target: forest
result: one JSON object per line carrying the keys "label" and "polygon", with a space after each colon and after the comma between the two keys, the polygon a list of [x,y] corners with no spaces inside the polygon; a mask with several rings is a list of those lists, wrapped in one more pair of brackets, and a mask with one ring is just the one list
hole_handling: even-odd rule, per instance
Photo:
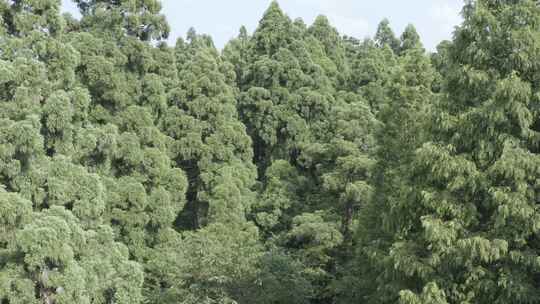
{"label": "forest", "polygon": [[0,304],[529,304],[540,304],[540,6],[534,0],[465,0],[461,22],[449,41],[442,41],[435,52],[426,51],[413,24],[395,34],[388,19],[382,20],[374,37],[362,39],[341,35],[323,15],[310,24],[292,19],[273,1],[252,34],[244,27],[222,50],[215,47],[211,37],[191,29],[172,46],[167,41],[170,30],[158,0],[74,0],[82,16],[62,13],[61,0],[0,0]]}

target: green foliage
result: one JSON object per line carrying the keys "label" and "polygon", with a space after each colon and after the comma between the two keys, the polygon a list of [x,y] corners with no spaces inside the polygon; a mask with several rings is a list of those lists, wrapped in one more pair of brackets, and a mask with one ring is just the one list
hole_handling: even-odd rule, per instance
{"label": "green foliage", "polygon": [[0,304],[127,303],[286,304],[357,303],[447,304],[452,303],[539,303],[539,169],[540,8],[533,0],[466,0],[462,25],[456,28],[453,40],[440,43],[435,54],[427,54],[413,25],[408,25],[397,39],[387,19],[381,22],[373,39],[342,38],[325,16],[318,16],[310,26],[300,19],[292,21],[273,0],[252,35],[242,26],[239,35],[218,52],[210,37],[191,30],[172,47],[163,42],[170,30],[157,0],[75,0],[83,16],[78,20],[60,12],[60,0],[0,1]]}
{"label": "green foliage", "polygon": [[108,32],[114,35],[123,35],[126,33],[144,40],[167,38],[169,31],[169,27],[163,15],[159,14],[161,9],[161,3],[157,0],[123,0],[119,1],[103,0],[74,0],[80,9],[83,16],[81,23],[81,27],[95,29],[99,31]]}
{"label": "green foliage", "polygon": [[185,303],[236,303],[232,296],[242,294],[243,288],[250,288],[253,284],[252,280],[258,271],[256,264],[261,254],[261,249],[257,239],[257,230],[253,225],[247,224],[235,226],[219,223],[213,223],[197,231],[189,231],[181,234],[171,231],[165,235],[162,244],[156,248],[155,255],[151,257],[149,264],[159,275],[161,281],[150,282],[158,285],[153,288],[160,288],[160,292],[151,294],[147,299],[155,303],[175,303],[180,299]]}
{"label": "green foliage", "polygon": [[300,21],[291,22],[274,1],[265,13],[252,37],[241,36],[226,47],[226,59],[236,66],[238,86],[241,90],[238,107],[240,115],[253,142],[254,160],[258,168],[259,192],[250,216],[260,228],[266,243],[276,246],[301,263],[304,275],[315,288],[314,299],[331,298],[330,282],[334,279],[333,266],[335,253],[340,246],[351,243],[352,228],[355,215],[361,204],[369,201],[372,187],[367,183],[374,163],[371,157],[375,142],[373,136],[377,123],[367,103],[360,94],[342,91],[347,88],[352,77],[346,57],[347,53],[345,44],[325,17],[319,16],[311,27],[307,27]]}
{"label": "green foliage", "polygon": [[293,258],[280,252],[274,250],[268,252],[262,257],[257,265],[259,273],[256,280],[256,284],[249,288],[243,287],[239,301],[241,303],[250,303],[254,302],[266,304],[275,303],[308,304],[313,297],[314,289],[310,282],[305,276],[303,271],[304,266]]}
{"label": "green foliage", "polygon": [[[350,68],[347,62],[345,47],[343,42],[336,29],[332,27],[328,20],[325,16],[319,15],[315,20],[313,24],[309,27],[308,32],[310,34],[320,42],[323,52],[319,51],[315,54],[317,62],[325,71],[325,74],[330,78],[334,80],[334,85],[336,89],[340,89],[345,86],[350,76]],[[308,46],[313,46],[318,43],[308,43]],[[318,51],[313,48],[314,53]]]}
{"label": "green foliage", "polygon": [[396,54],[398,54],[400,49],[400,41],[395,35],[393,31],[390,26],[390,23],[388,19],[383,19],[378,25],[376,33],[374,37],[376,44],[379,48],[388,47]]}
{"label": "green foliage", "polygon": [[415,28],[413,24],[409,24],[405,29],[400,38],[401,42],[401,45],[399,53],[401,54],[405,54],[409,50],[422,48],[422,43],[421,45],[420,37]]}
{"label": "green foliage", "polygon": [[171,146],[171,152],[176,163],[185,170],[189,178],[188,201],[189,212],[187,220],[192,223],[177,223],[185,227],[198,228],[212,222],[241,222],[245,220],[245,211],[249,209],[254,195],[251,188],[255,180],[255,168],[251,163],[253,155],[250,138],[246,134],[245,127],[238,119],[236,108],[235,91],[231,85],[234,81],[234,72],[229,64],[221,60],[210,39],[205,36],[199,36],[191,31],[188,44],[180,39],[176,46],[176,56],[178,64],[179,83],[173,90],[170,97],[171,109],[165,114],[161,123],[164,130],[174,141]]}
{"label": "green foliage", "polygon": [[1,220],[3,233],[0,260],[0,299],[9,303],[86,303],[103,302],[130,303],[142,301],[141,290],[143,275],[141,268],[137,263],[130,261],[127,248],[122,244],[114,241],[113,233],[110,227],[103,225],[87,230],[74,214],[62,207],[53,207],[40,212],[32,212],[32,202],[21,198],[18,194],[2,191],[0,194],[2,206]]}
{"label": "green foliage", "polygon": [[464,24],[457,29],[453,43],[440,47],[443,52],[436,60],[437,67],[444,78],[442,85],[443,95],[426,127],[415,129],[430,131],[428,142],[423,144],[405,164],[408,175],[405,182],[411,184],[409,193],[388,208],[389,242],[387,267],[392,267],[394,274],[380,281],[401,290],[400,302],[408,303],[536,303],[538,290],[535,286],[536,268],[528,259],[535,259],[537,217],[536,210],[536,161],[536,102],[535,91],[538,83],[531,73],[536,67],[522,61],[535,57],[537,41],[532,33],[538,31],[539,8],[531,1],[474,1],[464,7]]}
{"label": "green foliage", "polygon": [[347,56],[352,73],[347,86],[347,91],[355,92],[361,95],[369,104],[371,110],[374,114],[378,113],[381,107],[388,102],[388,95],[387,90],[391,82],[391,76],[398,63],[395,55],[391,49],[387,46],[379,49],[374,41],[367,39],[360,43],[354,40],[350,40],[346,42]]}

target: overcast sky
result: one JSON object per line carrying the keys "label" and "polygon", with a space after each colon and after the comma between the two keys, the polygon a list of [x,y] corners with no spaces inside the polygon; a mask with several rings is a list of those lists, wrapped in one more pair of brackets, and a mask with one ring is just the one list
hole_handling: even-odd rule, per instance
{"label": "overcast sky", "polygon": [[[460,12],[463,1],[459,0],[309,0],[282,0],[278,2],[283,10],[293,19],[300,17],[307,23],[311,24],[315,17],[320,14],[326,15],[341,34],[362,38],[373,35],[379,22],[385,17],[389,19],[395,32],[398,36],[409,22],[414,24],[420,34],[427,49],[434,50],[437,44],[444,39],[450,39],[455,26],[461,22]],[[213,38],[216,45],[219,49],[230,39],[236,36],[241,25],[245,25],[250,32],[255,29],[259,20],[271,1],[266,0],[162,0],[163,10],[172,29],[170,41],[174,42],[177,37],[184,36],[190,27],[194,27],[197,32],[210,34]],[[76,8],[70,0],[63,0],[65,11],[76,12]]]}

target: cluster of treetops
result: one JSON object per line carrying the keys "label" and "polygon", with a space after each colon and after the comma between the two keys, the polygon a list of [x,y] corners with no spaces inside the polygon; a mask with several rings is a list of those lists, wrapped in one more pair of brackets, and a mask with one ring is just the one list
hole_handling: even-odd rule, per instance
{"label": "cluster of treetops", "polygon": [[540,303],[540,8],[533,0],[467,0],[462,11],[463,23],[456,28],[451,41],[442,42],[434,53],[427,53],[412,25],[398,39],[384,20],[373,39],[360,40],[340,35],[322,15],[309,26],[301,20],[291,20],[273,1],[252,35],[244,29],[219,52],[209,36],[190,31],[172,47],[164,41],[170,31],[157,0],[75,0],[82,17],[62,14],[60,0],[0,0],[0,304],[228,304],[529,304]]}

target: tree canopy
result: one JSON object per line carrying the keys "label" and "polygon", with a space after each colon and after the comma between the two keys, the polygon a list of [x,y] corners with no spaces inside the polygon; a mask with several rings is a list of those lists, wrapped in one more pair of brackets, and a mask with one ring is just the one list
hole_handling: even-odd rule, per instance
{"label": "tree canopy", "polygon": [[211,37],[191,29],[172,46],[166,40],[171,31],[158,0],[74,0],[81,18],[61,13],[61,0],[0,1],[0,304],[201,304],[364,304],[540,303],[540,203],[540,7],[532,0],[466,0],[462,13],[463,19],[450,40],[441,42],[434,52],[427,51],[415,26],[410,24],[397,36],[388,20],[383,18],[372,38],[359,39],[341,35],[325,16],[317,16],[311,25],[291,18],[272,0],[253,33],[241,26],[239,34],[218,51]]}

